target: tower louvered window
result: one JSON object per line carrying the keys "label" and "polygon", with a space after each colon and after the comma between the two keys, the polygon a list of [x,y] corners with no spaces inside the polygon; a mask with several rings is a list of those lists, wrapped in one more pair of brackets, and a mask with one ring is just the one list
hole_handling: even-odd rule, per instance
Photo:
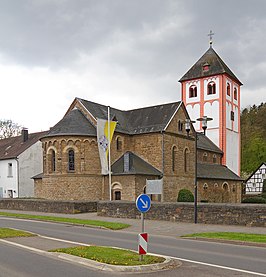
{"label": "tower louvered window", "polygon": [[207,94],[210,95],[216,94],[216,84],[214,82],[210,82],[209,84],[208,82]]}

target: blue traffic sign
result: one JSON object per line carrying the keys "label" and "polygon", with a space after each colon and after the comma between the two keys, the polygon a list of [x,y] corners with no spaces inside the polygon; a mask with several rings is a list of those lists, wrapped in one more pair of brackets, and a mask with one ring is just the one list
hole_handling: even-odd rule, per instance
{"label": "blue traffic sign", "polygon": [[147,212],[150,208],[151,206],[151,202],[150,197],[146,194],[141,194],[141,196],[140,194],[136,200],[136,206],[139,211],[143,213]]}

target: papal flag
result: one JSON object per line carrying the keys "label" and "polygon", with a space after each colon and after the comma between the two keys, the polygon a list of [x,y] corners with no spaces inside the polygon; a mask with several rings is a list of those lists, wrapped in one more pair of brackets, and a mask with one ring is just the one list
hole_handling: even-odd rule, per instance
{"label": "papal flag", "polygon": [[113,121],[109,121],[110,125],[110,134],[108,134],[108,120],[98,119],[97,120],[97,138],[99,153],[101,163],[102,171],[101,171],[103,175],[104,175],[108,174],[109,170],[108,169],[108,154],[109,142],[111,142],[117,122]]}

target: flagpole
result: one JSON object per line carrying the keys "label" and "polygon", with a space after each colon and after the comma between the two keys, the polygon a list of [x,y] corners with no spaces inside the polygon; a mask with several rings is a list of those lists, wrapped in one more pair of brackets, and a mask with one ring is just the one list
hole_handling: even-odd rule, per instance
{"label": "flagpole", "polygon": [[111,145],[110,132],[111,134],[110,129],[110,106],[108,106],[108,167],[109,171],[108,169],[109,177],[109,197],[110,201],[112,200],[112,196],[111,183],[111,147],[110,143]]}

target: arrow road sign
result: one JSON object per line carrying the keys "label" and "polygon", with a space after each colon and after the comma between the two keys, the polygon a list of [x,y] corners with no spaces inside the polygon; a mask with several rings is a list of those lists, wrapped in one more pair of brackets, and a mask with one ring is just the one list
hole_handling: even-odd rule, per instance
{"label": "arrow road sign", "polygon": [[151,205],[151,201],[149,196],[145,194],[140,194],[142,195],[139,195],[136,201],[136,206],[139,211],[143,213],[147,212],[150,209]]}

